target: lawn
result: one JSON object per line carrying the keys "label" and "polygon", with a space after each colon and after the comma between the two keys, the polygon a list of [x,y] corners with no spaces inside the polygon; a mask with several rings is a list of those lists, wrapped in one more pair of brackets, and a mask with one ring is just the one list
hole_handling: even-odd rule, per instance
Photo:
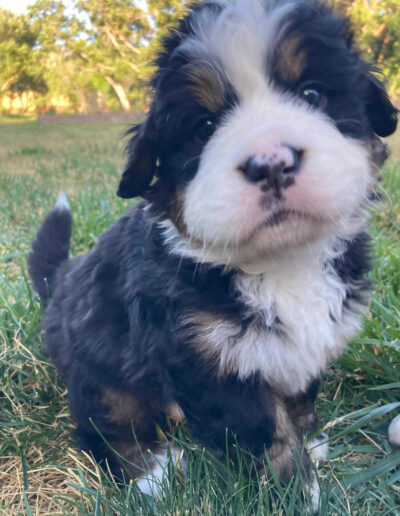
{"label": "lawn", "polygon": [[[122,134],[126,126],[119,124],[80,124],[46,125],[28,123],[0,126],[0,514],[41,514],[116,515],[135,514],[184,515],[304,515],[308,513],[308,501],[301,496],[303,481],[300,474],[287,486],[263,478],[251,479],[244,468],[235,469],[228,463],[221,463],[193,443],[178,429],[187,457],[187,475],[170,470],[170,484],[163,499],[154,500],[140,494],[132,483],[124,488],[113,483],[89,457],[76,448],[70,434],[73,424],[68,411],[65,386],[46,356],[40,337],[41,309],[27,279],[26,258],[32,238],[46,212],[51,208],[60,191],[67,192],[74,218],[72,249],[74,255],[85,251],[95,242],[98,235],[133,203],[116,198],[115,192],[122,163]],[[330,438],[329,462],[320,466],[319,479],[322,491],[321,515],[399,515],[400,497],[400,451],[392,448],[387,440],[387,426],[400,407],[400,329],[400,135],[391,140],[394,153],[385,168],[381,196],[383,200],[372,212],[371,234],[374,242],[376,260],[373,275],[375,291],[362,332],[350,343],[347,353],[327,371],[317,405],[319,417],[326,425]]]}

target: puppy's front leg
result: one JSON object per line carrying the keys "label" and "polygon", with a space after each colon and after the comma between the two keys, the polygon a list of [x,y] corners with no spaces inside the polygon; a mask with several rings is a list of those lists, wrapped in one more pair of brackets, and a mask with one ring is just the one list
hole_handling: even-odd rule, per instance
{"label": "puppy's front leg", "polygon": [[147,399],[142,393],[137,395],[132,391],[127,391],[112,387],[89,377],[88,373],[79,366],[70,376],[68,383],[71,410],[77,425],[75,434],[81,448],[91,452],[104,469],[110,471],[117,479],[126,480],[130,478],[137,479],[139,488],[149,494],[157,494],[160,490],[164,473],[170,457],[175,461],[177,453],[172,446],[160,442],[156,425],[163,425],[165,416],[161,410],[156,410],[152,399]]}
{"label": "puppy's front leg", "polygon": [[[316,380],[311,383],[306,391],[295,396],[287,397],[285,401],[288,413],[294,424],[301,440],[316,432],[320,426],[315,410],[315,402],[319,388],[320,380]],[[311,458],[315,462],[325,461],[328,453],[328,438],[327,434],[323,433],[307,442],[307,449]]]}
{"label": "puppy's front leg", "polygon": [[[272,465],[276,473],[283,481],[287,481],[295,474],[297,458],[301,461],[308,475],[311,471],[308,454],[302,450],[303,441],[288,412],[285,400],[274,393],[265,382],[256,377],[241,380],[233,375],[211,379],[209,375],[202,378],[201,371],[196,377],[190,376],[191,384],[180,385],[178,401],[184,412],[191,432],[201,443],[222,453],[229,452],[234,458],[237,453],[236,445],[251,452],[262,461],[267,451]],[[259,468],[261,473],[265,473],[265,464]]]}

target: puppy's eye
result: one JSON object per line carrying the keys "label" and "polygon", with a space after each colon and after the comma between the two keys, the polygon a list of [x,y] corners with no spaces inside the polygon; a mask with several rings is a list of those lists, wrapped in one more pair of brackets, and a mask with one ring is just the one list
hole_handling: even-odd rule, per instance
{"label": "puppy's eye", "polygon": [[321,85],[317,84],[307,84],[300,87],[298,92],[300,97],[304,100],[310,105],[314,107],[320,107],[318,108],[325,107],[327,101],[327,96],[325,88]]}
{"label": "puppy's eye", "polygon": [[197,123],[194,130],[194,137],[198,142],[203,144],[207,142],[215,130],[216,126],[215,120],[211,118],[204,118]]}

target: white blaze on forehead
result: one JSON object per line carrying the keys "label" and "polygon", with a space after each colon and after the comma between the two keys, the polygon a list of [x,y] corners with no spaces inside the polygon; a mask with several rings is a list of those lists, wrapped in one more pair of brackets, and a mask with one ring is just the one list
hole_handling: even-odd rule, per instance
{"label": "white blaze on forehead", "polygon": [[256,0],[249,1],[240,1],[232,8],[231,13],[227,11],[225,20],[221,16],[221,25],[216,36],[215,46],[217,55],[223,66],[228,78],[233,85],[240,98],[245,98],[253,94],[258,90],[264,90],[267,82],[267,63],[269,55],[273,50],[279,32],[282,28],[286,16],[293,8],[292,2],[268,2],[262,3]]}
{"label": "white blaze on forehead", "polygon": [[290,0],[277,1],[273,0],[238,0],[232,3],[222,4],[226,6],[218,16],[213,10],[204,10],[195,17],[192,23],[195,35],[184,42],[181,47],[185,51],[194,54],[200,55],[211,63],[216,61],[222,68],[224,74],[233,86],[240,99],[252,94],[259,89],[265,89],[267,82],[267,68],[268,56],[273,50],[278,34],[284,26],[287,14],[292,11],[294,2]]}

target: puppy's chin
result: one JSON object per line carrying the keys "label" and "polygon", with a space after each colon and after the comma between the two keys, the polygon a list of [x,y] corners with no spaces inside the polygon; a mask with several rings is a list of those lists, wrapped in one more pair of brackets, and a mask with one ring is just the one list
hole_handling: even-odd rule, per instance
{"label": "puppy's chin", "polygon": [[261,256],[275,255],[283,252],[287,249],[292,249],[313,242],[322,236],[326,230],[326,223],[321,219],[302,212],[287,210],[282,210],[268,217],[264,224],[257,229],[246,242],[241,245],[244,249],[250,260],[252,256],[257,259]]}
{"label": "puppy's chin", "polygon": [[233,239],[209,240],[205,239],[189,238],[187,234],[178,232],[177,226],[166,224],[166,239],[177,253],[192,257],[203,263],[213,263],[230,267],[249,269],[255,267],[269,259],[278,260],[291,252],[303,247],[309,246],[320,239],[324,240],[332,234],[332,229],[329,223],[315,216],[298,211],[282,209],[270,214],[265,214],[263,222],[258,223],[245,237]]}
{"label": "puppy's chin", "polygon": [[321,238],[328,233],[327,225],[320,219],[298,212],[280,212],[272,216],[268,217],[264,224],[260,225],[256,229],[249,237],[235,245],[227,245],[224,253],[221,253],[221,258],[239,267],[246,265],[248,266],[266,259],[278,259],[286,253],[301,247],[309,245]]}

